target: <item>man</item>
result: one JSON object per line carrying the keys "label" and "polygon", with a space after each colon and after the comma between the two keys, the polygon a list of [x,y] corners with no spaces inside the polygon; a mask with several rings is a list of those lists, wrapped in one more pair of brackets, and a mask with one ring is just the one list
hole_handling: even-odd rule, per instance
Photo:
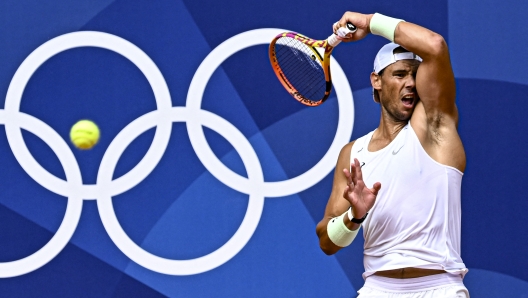
{"label": "man", "polygon": [[457,131],[458,115],[455,99],[455,82],[447,46],[443,37],[421,26],[379,14],[368,15],[347,11],[334,27],[334,31],[350,22],[358,28],[356,32],[343,38],[344,41],[358,41],[370,33],[382,36],[393,42],[386,45],[379,51],[374,62],[374,71],[370,77],[374,92],[374,100],[382,106],[379,126],[372,132],[344,146],[337,161],[332,191],[323,218],[316,227],[322,251],[330,255],[351,243],[362,225],[365,242],[364,248],[365,284],[358,292],[360,297],[470,297],[461,280],[467,271],[460,257],[460,234],[461,208],[460,203],[461,181],[466,164],[465,152]]}

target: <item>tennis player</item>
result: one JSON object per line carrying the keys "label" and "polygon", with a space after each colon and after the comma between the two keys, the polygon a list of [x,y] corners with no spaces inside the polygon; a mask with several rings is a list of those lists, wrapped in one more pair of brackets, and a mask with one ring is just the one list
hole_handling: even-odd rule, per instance
{"label": "tennis player", "polygon": [[370,33],[384,37],[391,42],[382,47],[375,58],[373,71],[370,76],[375,102],[381,104],[381,115],[379,125],[375,130],[343,147],[337,161],[332,191],[323,218],[316,227],[322,251],[330,255],[351,244],[361,227],[363,227],[364,245],[364,286],[358,291],[359,297],[470,297],[462,279],[467,271],[460,255],[461,221],[461,182],[466,163],[464,148],[457,130],[458,114],[455,102],[455,82],[447,45],[442,36],[423,27],[377,13],[368,15],[347,11],[334,26],[334,31],[349,22],[357,26],[358,31],[343,38],[346,42],[360,40]]}

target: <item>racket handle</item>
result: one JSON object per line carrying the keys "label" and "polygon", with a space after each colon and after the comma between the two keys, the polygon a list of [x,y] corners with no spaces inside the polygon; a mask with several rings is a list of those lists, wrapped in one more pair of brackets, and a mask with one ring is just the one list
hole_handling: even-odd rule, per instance
{"label": "racket handle", "polygon": [[342,27],[338,28],[337,33],[337,35],[333,34],[328,38],[328,43],[333,47],[337,46],[342,41],[336,37],[338,36],[342,38],[343,38],[348,34],[353,33],[357,31],[357,27],[351,23],[349,21],[346,26],[347,27]]}
{"label": "racket handle", "polygon": [[337,35],[342,38],[344,38],[347,34],[356,32],[357,31],[357,27],[351,23],[349,21],[346,26],[347,27],[340,27],[337,31]]}

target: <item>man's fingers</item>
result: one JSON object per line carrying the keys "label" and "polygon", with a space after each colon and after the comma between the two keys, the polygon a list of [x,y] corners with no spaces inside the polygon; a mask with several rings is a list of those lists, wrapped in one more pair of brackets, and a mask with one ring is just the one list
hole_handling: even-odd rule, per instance
{"label": "man's fingers", "polygon": [[337,30],[341,27],[340,22],[339,20],[337,23],[336,21],[333,25],[333,31],[336,35],[337,34]]}
{"label": "man's fingers", "polygon": [[355,169],[354,173],[357,180],[363,180],[362,175],[361,166],[358,159],[356,158],[354,158]]}
{"label": "man's fingers", "polygon": [[347,200],[348,201],[350,200],[349,195],[351,191],[352,188],[348,185],[347,185],[344,190],[343,193],[343,198]]}
{"label": "man's fingers", "polygon": [[376,184],[375,182],[372,189],[371,189],[373,194],[374,194],[376,197],[378,193],[381,188],[381,184],[380,182],[376,182]]}
{"label": "man's fingers", "polygon": [[345,175],[347,183],[348,186],[352,186],[352,188],[353,188],[355,184],[354,184],[351,173],[347,170],[349,169],[343,169],[343,172]]}
{"label": "man's fingers", "polygon": [[356,183],[357,183],[357,174],[356,176],[357,167],[353,161],[350,166],[351,168],[351,177],[353,182]]}

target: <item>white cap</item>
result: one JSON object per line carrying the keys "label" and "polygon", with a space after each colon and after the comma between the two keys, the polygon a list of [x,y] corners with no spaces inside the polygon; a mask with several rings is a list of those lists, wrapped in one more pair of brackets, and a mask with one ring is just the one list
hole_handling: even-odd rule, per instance
{"label": "white cap", "polygon": [[423,61],[420,57],[411,52],[393,53],[394,49],[400,47],[400,45],[393,43],[388,43],[381,48],[377,54],[374,61],[374,73],[377,74],[388,66],[400,60],[410,59],[414,59],[419,61]]}

